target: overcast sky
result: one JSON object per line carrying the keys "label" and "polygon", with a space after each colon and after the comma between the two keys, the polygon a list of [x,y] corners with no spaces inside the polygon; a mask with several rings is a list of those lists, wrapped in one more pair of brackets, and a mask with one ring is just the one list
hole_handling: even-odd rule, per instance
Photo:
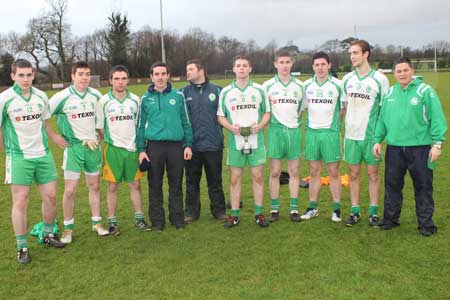
{"label": "overcast sky", "polygon": [[[237,38],[245,42],[252,38],[262,47],[273,39],[282,47],[291,39],[301,49],[312,49],[330,39],[342,39],[354,35],[356,26],[356,37],[366,39],[372,44],[386,45],[391,44],[420,48],[434,40],[450,40],[450,0],[379,0],[373,1],[353,0],[201,0],[163,0],[163,13],[165,29],[184,33],[190,28],[197,27],[214,34],[217,38],[223,35]],[[79,36],[90,34],[97,29],[104,28],[111,12],[119,10],[127,14],[131,22],[132,32],[146,25],[156,28],[160,28],[159,0],[69,0],[67,19],[71,25],[73,34]],[[2,6],[0,13],[0,33],[5,34],[10,31],[25,32],[27,21],[42,14],[48,7],[46,0],[1,0]]]}

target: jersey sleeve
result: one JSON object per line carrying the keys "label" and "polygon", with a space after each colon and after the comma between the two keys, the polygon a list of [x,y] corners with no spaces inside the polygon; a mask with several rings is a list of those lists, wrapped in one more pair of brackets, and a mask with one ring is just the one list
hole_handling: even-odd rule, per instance
{"label": "jersey sleeve", "polygon": [[145,95],[144,95],[141,101],[141,105],[139,110],[138,119],[137,133],[136,142],[137,149],[140,153],[145,151],[146,144],[145,139],[145,130],[147,123],[148,116],[145,107]]}
{"label": "jersey sleeve", "polygon": [[441,142],[445,140],[445,135],[447,131],[448,127],[445,116],[442,110],[441,104],[439,98],[434,89],[430,87],[424,94],[427,117],[429,121],[430,127],[430,131],[433,143],[437,142]]}
{"label": "jersey sleeve", "polygon": [[98,101],[95,112],[96,117],[95,119],[96,129],[104,129],[104,121],[105,117],[104,110],[104,103],[103,98]]}
{"label": "jersey sleeve", "polygon": [[385,105],[384,107],[382,104],[385,98],[384,96],[383,96],[381,101],[380,102],[381,107],[379,115],[375,126],[374,139],[375,143],[381,143],[385,138],[387,131],[384,120],[384,113],[383,113]]}
{"label": "jersey sleeve", "polygon": [[192,146],[193,138],[192,130],[190,122],[186,105],[186,102],[183,93],[178,93],[178,94],[181,100],[181,118],[184,134],[183,143],[185,147],[190,147]]}
{"label": "jersey sleeve", "polygon": [[62,114],[65,100],[66,98],[70,95],[67,95],[67,97],[64,97],[63,91],[61,91],[52,96],[49,101],[50,113],[53,115]]}
{"label": "jersey sleeve", "polygon": [[[383,96],[388,92],[389,88],[389,81],[388,79],[384,74],[381,79],[381,95]],[[381,104],[381,101],[380,102]]]}
{"label": "jersey sleeve", "polygon": [[218,116],[223,116],[223,117],[227,116],[225,114],[226,109],[225,108],[225,94],[226,94],[225,90],[221,90],[220,94],[219,95],[219,103],[217,113]]}
{"label": "jersey sleeve", "polygon": [[4,111],[6,101],[5,96],[4,98],[2,94],[0,94],[0,128],[3,127],[3,123],[6,116],[6,111]]}

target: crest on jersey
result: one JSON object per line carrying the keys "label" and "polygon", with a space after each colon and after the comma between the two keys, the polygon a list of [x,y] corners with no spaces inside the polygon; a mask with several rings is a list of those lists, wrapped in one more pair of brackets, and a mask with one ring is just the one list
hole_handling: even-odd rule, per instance
{"label": "crest on jersey", "polygon": [[328,97],[331,97],[329,98],[333,97],[333,93],[330,89],[330,91],[328,91]]}
{"label": "crest on jersey", "polygon": [[43,107],[43,105],[39,103],[40,104],[37,104],[39,111],[42,111]]}
{"label": "crest on jersey", "polygon": [[323,91],[320,89],[319,88],[316,92],[317,97],[323,97]]}
{"label": "crest on jersey", "polygon": [[293,94],[294,97],[297,98],[299,97],[299,92],[298,91],[294,91]]}
{"label": "crest on jersey", "polygon": [[251,98],[252,102],[256,102],[257,100],[256,96],[254,95],[252,95]]}
{"label": "crest on jersey", "polygon": [[411,105],[415,105],[414,106],[418,104],[419,102],[417,98],[416,97],[412,97],[410,101]]}
{"label": "crest on jersey", "polygon": [[174,99],[170,99],[169,102],[169,104],[174,105],[176,104],[176,100]]}
{"label": "crest on jersey", "polygon": [[95,109],[95,107],[94,103],[91,102],[90,105],[91,109]]}
{"label": "crest on jersey", "polygon": [[367,89],[367,93],[371,93],[372,92],[372,88],[369,86],[367,86],[366,91]]}
{"label": "crest on jersey", "polygon": [[216,99],[216,95],[214,93],[210,93],[208,97],[211,102],[214,102]]}

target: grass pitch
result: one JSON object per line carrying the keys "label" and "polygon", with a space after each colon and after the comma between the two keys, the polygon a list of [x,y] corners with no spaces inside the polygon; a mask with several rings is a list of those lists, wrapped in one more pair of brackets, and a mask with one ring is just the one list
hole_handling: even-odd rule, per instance
{"label": "grass pitch", "polygon": [[[73,243],[60,250],[37,245],[34,237],[28,237],[32,263],[24,267],[15,262],[15,241],[10,221],[11,199],[8,185],[0,184],[0,239],[0,299],[226,299],[450,299],[450,257],[449,186],[446,178],[450,169],[450,152],[445,142],[434,176],[435,222],[439,229],[437,234],[429,238],[418,235],[411,180],[407,178],[404,190],[405,197],[400,227],[390,231],[385,231],[369,228],[366,221],[368,201],[367,176],[362,176],[361,200],[363,220],[353,228],[331,223],[331,199],[328,187],[322,187],[319,203],[320,216],[308,222],[292,223],[288,217],[289,197],[287,185],[281,187],[282,219],[265,230],[253,224],[252,192],[249,171],[245,173],[242,191],[244,207],[241,211],[241,225],[228,231],[210,216],[206,182],[202,180],[202,215],[200,220],[179,232],[169,225],[163,233],[139,232],[133,228],[133,213],[126,185],[120,189],[117,216],[122,233],[117,237],[97,237],[90,230],[90,216],[85,184],[83,178],[78,191],[75,212],[76,225]],[[450,73],[425,73],[426,81],[437,90],[448,122],[450,112]],[[40,202],[37,190],[33,186],[30,198],[29,227],[40,221]],[[61,170],[62,152],[52,144],[52,148],[60,173],[58,188],[58,217],[62,224],[61,198],[64,189]],[[348,189],[344,187],[342,197],[344,220],[350,209]],[[224,166],[223,180],[227,201],[229,193],[229,170]],[[308,191],[300,189],[300,211],[307,207]],[[106,221],[105,183],[102,181],[102,215]],[[144,211],[148,211],[146,179],[142,181],[144,200]],[[141,96],[147,86],[131,86],[130,90]],[[266,183],[265,212],[270,210],[269,191]],[[301,162],[301,174],[305,177],[308,173],[306,162]],[[4,159],[0,163],[0,175],[4,177]],[[223,86],[230,82],[223,80],[216,82]],[[346,174],[346,167],[342,163],[341,172]],[[184,83],[175,83],[175,87],[182,87]],[[254,78],[258,83],[266,78]],[[267,165],[265,173],[267,179],[269,174]],[[380,175],[385,171],[382,163]]]}

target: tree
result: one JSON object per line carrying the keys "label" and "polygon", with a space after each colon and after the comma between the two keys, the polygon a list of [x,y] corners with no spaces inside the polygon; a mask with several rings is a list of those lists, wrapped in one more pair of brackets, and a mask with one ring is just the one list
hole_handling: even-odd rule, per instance
{"label": "tree", "polygon": [[13,84],[12,80],[10,77],[11,70],[10,67],[14,60],[14,56],[12,54],[8,53],[3,53],[5,54],[0,55],[0,86],[9,86]]}
{"label": "tree", "polygon": [[108,49],[108,59],[112,65],[123,64],[127,64],[127,49],[130,39],[129,22],[127,16],[123,15],[119,12],[113,13],[108,17],[109,25],[107,31],[107,38],[106,38]]}

